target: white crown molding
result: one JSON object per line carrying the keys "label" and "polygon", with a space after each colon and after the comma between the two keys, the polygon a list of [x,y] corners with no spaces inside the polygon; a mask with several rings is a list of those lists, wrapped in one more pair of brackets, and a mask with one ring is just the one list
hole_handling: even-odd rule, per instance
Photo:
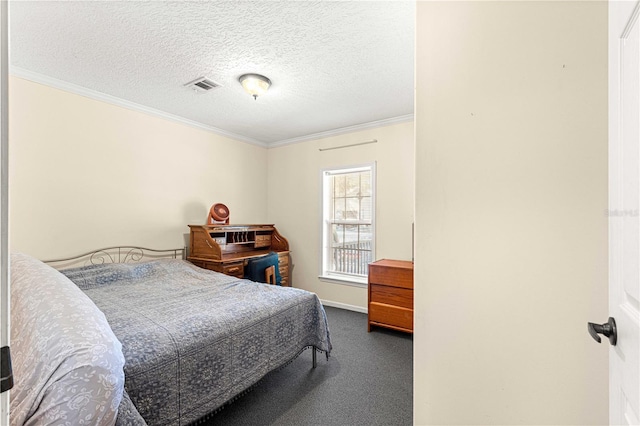
{"label": "white crown molding", "polygon": [[409,114],[401,116],[394,117],[366,123],[340,128],[289,139],[268,143],[266,147],[270,148],[279,147],[303,142],[311,140],[326,138],[368,129],[376,128],[396,124],[412,121],[414,120],[414,114]]}
{"label": "white crown molding", "polygon": [[82,96],[151,115],[161,118],[207,131],[239,141],[259,146],[264,148],[269,147],[267,143],[230,132],[165,112],[90,89],[18,67],[10,66],[10,75],[45,85]]}
{"label": "white crown molding", "polygon": [[9,71],[11,75],[75,94],[154,116],[203,130],[239,141],[266,148],[272,148],[340,135],[353,132],[406,122],[413,121],[414,115],[410,114],[331,130],[279,141],[268,143],[227,131],[152,108],[103,93],[19,67],[11,66]]}

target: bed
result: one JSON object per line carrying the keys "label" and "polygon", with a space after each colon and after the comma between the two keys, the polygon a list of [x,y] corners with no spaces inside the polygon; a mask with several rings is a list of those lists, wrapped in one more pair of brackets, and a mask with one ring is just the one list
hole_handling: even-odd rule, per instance
{"label": "bed", "polygon": [[[83,266],[64,269],[60,272],[26,255],[12,255],[12,310],[12,329],[17,328],[12,346],[16,384],[12,397],[12,424],[59,424],[62,407],[66,410],[60,424],[185,425],[206,417],[255,384],[268,373],[287,364],[308,348],[312,349],[314,368],[316,351],[330,357],[331,343],[324,309],[315,294],[300,289],[280,287],[244,280],[199,268],[183,260],[175,250],[171,259],[165,259],[156,251],[145,257],[144,249],[119,249],[115,252],[106,250],[91,254]],[[58,364],[73,361],[75,357],[94,358],[101,369],[94,377],[78,378],[78,369],[72,364],[61,370]],[[44,358],[54,366],[42,367],[42,371],[60,370],[61,377],[54,381],[43,381],[43,373],[29,377],[21,384],[20,373],[33,368],[33,361]],[[58,352],[80,347],[81,354],[50,362],[51,345],[60,345],[59,340],[69,339],[68,331],[81,323],[90,324],[89,328],[73,332],[70,341],[53,348]],[[91,398],[85,397],[79,414],[68,408],[82,391],[77,383],[88,383],[96,378],[101,386],[95,391],[87,384]],[[29,312],[34,307],[53,311],[47,314]],[[29,326],[39,339],[25,338]],[[60,382],[71,381],[71,386],[60,391]],[[52,403],[49,390],[63,400]],[[68,267],[72,261],[65,259],[56,263]],[[50,334],[61,333],[60,339],[54,340]],[[76,341],[87,336],[90,343]],[[125,372],[122,379],[118,374],[119,368]],[[87,364],[84,358],[77,362]]]}

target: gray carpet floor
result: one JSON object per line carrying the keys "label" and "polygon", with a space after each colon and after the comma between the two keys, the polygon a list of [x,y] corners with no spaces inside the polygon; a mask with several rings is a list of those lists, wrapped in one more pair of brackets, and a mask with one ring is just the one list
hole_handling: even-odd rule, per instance
{"label": "gray carpet floor", "polygon": [[333,347],[333,351],[328,361],[324,355],[318,354],[318,364],[316,369],[311,368],[311,350],[305,351],[289,365],[268,375],[253,389],[226,406],[203,425],[334,425],[338,426],[355,425],[412,425],[413,399],[412,379],[413,373],[413,342],[412,335],[376,327],[371,333],[367,333],[367,315],[325,306],[328,319]]}

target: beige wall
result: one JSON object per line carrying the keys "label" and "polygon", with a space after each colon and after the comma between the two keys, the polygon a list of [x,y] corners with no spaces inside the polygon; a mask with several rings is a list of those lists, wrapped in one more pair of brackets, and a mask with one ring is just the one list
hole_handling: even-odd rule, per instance
{"label": "beige wall", "polygon": [[[413,221],[414,161],[414,133],[412,121],[291,145],[268,149],[268,176],[269,188],[268,217],[289,240],[292,251],[294,286],[315,292],[323,300],[366,310],[367,289],[319,280],[321,239],[320,231],[321,215],[320,170],[325,168],[354,165],[375,161],[377,165],[376,248],[376,258],[411,259],[411,226]],[[366,141],[377,138],[378,143],[320,152],[319,148],[334,147]]]}
{"label": "beige wall", "polygon": [[[289,240],[293,251],[293,281],[295,286],[316,292],[323,300],[361,309],[366,309],[367,296],[365,288],[319,281],[320,217],[319,171],[323,168],[377,161],[377,258],[411,259],[411,225],[413,221],[413,123],[407,122],[268,150],[164,119],[56,89],[19,78],[12,78],[10,89],[10,179],[11,249],[28,253],[39,258],[61,257],[105,246],[127,244],[154,247],[177,247],[182,245],[190,223],[204,223],[209,207],[216,201],[229,205],[232,223],[274,223]],[[373,138],[379,141],[375,144],[323,152],[317,148],[361,142]]]}
{"label": "beige wall", "polygon": [[224,202],[229,208],[234,223],[265,222],[267,194],[267,150],[185,125],[66,92],[18,78],[10,80],[10,242],[12,250],[25,252],[41,259],[74,254],[105,246],[126,244],[165,248],[182,247],[189,223],[205,223],[209,207],[216,202]]}
{"label": "beige wall", "polygon": [[608,420],[607,345],[596,345],[586,332],[586,322],[607,320],[607,44],[607,2],[417,2],[416,185],[416,251],[414,407],[415,424],[606,424]]}

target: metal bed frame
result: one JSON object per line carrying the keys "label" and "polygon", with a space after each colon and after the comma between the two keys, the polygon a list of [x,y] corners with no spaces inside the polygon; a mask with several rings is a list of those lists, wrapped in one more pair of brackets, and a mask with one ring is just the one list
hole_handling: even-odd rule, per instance
{"label": "metal bed frame", "polygon": [[186,247],[162,250],[135,246],[115,246],[95,250],[71,257],[48,260],[43,260],[43,262],[49,264],[57,269],[62,269],[70,267],[74,267],[110,263],[132,263],[150,260],[167,258],[178,259],[186,259]]}
{"label": "metal bed frame", "polygon": [[[148,260],[163,259],[179,259],[186,260],[187,247],[162,250],[145,248],[136,246],[113,246],[92,251],[79,255],[65,258],[49,260],[43,260],[43,262],[49,264],[57,269],[64,269],[68,268],[109,263],[134,263]],[[312,368],[316,368],[317,362],[316,348],[312,346]]]}

